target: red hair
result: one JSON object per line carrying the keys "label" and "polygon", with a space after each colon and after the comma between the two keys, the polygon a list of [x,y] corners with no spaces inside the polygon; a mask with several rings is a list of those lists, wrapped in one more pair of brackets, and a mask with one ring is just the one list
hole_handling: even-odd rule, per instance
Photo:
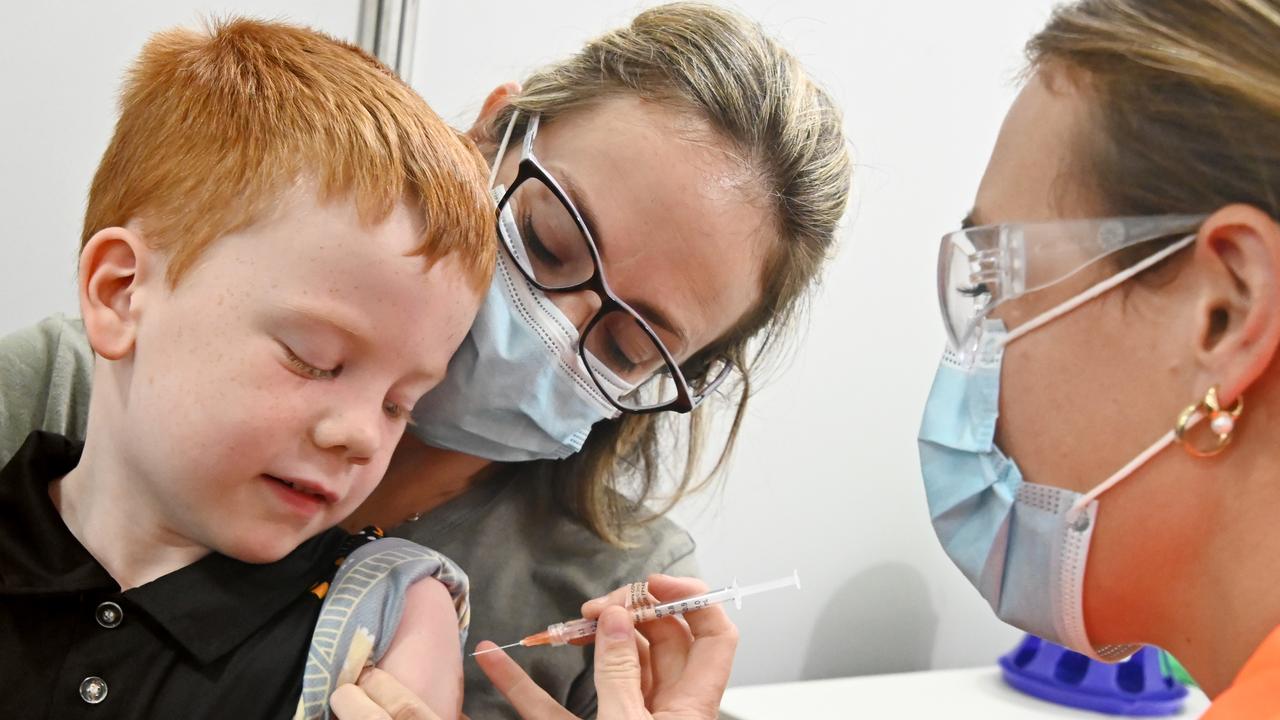
{"label": "red hair", "polygon": [[148,244],[168,254],[168,282],[174,286],[215,239],[260,220],[284,191],[303,176],[316,180],[323,200],[351,194],[364,221],[377,224],[405,198],[422,212],[427,230],[416,252],[431,261],[455,253],[477,289],[488,284],[495,258],[492,204],[487,195],[484,162],[471,141],[445,124],[417,94],[374,58],[351,44],[311,30],[274,22],[230,19],[201,31],[174,29],[154,35],[144,47],[125,80],[116,129],[90,187],[81,246],[100,229],[138,221]]}

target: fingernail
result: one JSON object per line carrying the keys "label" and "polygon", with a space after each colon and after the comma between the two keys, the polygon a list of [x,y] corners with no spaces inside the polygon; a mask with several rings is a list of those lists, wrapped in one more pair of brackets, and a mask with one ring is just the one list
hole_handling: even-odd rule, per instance
{"label": "fingernail", "polygon": [[630,638],[633,630],[628,613],[621,608],[615,607],[606,608],[599,619],[598,632],[603,632],[605,637],[616,640]]}

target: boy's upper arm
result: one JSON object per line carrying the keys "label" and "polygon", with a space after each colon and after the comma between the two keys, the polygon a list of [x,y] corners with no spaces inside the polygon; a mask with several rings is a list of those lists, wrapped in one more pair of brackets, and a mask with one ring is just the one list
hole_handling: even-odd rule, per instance
{"label": "boy's upper arm", "polygon": [[[465,573],[446,556],[402,538],[384,538],[339,549],[346,556],[326,591],[308,652],[299,712],[303,718],[324,717],[332,694],[340,682],[348,682],[346,670],[354,664],[357,669],[369,658],[422,698],[443,718],[457,717],[460,711],[462,665],[460,644],[470,622],[469,581]],[[371,641],[358,648],[360,636]]]}
{"label": "boy's upper arm", "polygon": [[403,614],[390,646],[378,665],[424,700],[442,719],[457,718],[461,711],[463,675],[461,642],[458,630],[458,615],[452,597],[444,585],[433,577],[426,577],[411,585],[405,595]]}
{"label": "boy's upper arm", "polygon": [[80,321],[53,315],[33,325],[0,338],[0,466],[9,461],[32,431],[39,430],[59,433],[77,441],[83,441],[89,402],[93,356]]}

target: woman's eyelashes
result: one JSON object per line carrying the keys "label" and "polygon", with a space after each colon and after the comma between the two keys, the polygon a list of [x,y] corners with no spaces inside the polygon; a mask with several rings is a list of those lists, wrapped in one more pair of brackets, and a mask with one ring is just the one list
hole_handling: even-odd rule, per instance
{"label": "woman's eyelashes", "polygon": [[540,263],[550,267],[559,267],[564,264],[562,260],[546,246],[534,229],[531,220],[526,216],[522,225],[521,236],[527,248],[536,256]]}
{"label": "woman's eyelashes", "polygon": [[293,372],[307,379],[325,380],[337,378],[343,369],[340,363],[329,369],[320,367],[303,359],[287,344],[279,342],[285,353],[286,363]]}
{"label": "woman's eyelashes", "polygon": [[610,333],[605,344],[605,348],[611,368],[616,372],[625,376],[629,376],[635,373],[639,368],[639,364],[633,361],[623,349],[621,345]]}

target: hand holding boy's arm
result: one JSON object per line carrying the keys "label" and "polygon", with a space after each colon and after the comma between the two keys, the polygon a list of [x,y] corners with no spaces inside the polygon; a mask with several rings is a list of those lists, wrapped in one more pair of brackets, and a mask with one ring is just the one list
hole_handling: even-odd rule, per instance
{"label": "hand holding boy's arm", "polygon": [[339,720],[441,720],[421,699],[387,672],[374,668],[368,668],[360,677],[358,684],[346,684],[339,687],[332,695],[330,705],[333,717]]}
{"label": "hand holding boy's arm", "polygon": [[396,633],[378,667],[365,670],[360,676],[358,683],[341,685],[332,695],[330,704],[333,716],[339,720],[449,720],[460,716],[463,678],[457,611],[448,590],[436,579],[427,577],[412,584],[405,593],[403,613]]}

